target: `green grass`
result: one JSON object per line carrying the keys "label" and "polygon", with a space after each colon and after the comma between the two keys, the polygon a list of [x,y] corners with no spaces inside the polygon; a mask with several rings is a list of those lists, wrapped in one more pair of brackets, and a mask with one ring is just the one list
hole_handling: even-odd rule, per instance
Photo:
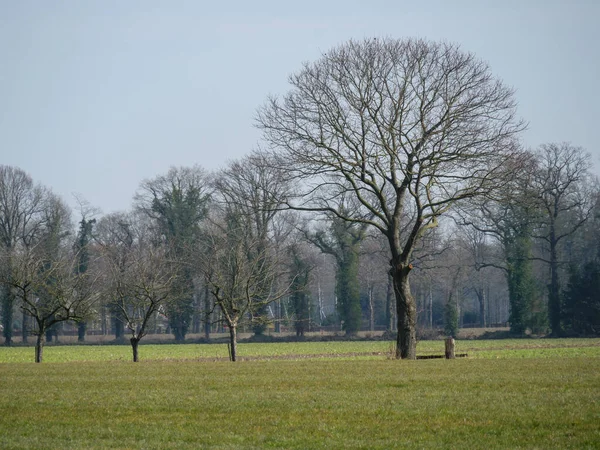
{"label": "green grass", "polygon": [[[386,358],[390,348],[386,342],[339,342],[241,345],[240,354],[264,359],[233,363],[209,360],[226,355],[226,346],[196,345],[153,345],[141,346],[142,363],[131,364],[128,346],[48,346],[46,354],[48,363],[37,365],[29,362],[33,357],[33,348],[0,348],[0,449],[33,448],[219,448],[600,448],[600,339],[574,340],[458,341],[457,352],[469,352],[469,358],[452,360],[397,361]],[[443,352],[443,341],[419,343],[420,354]],[[293,354],[293,360],[271,359]],[[381,356],[358,355],[381,351]],[[345,356],[326,358],[325,354]]]}
{"label": "green grass", "polygon": [[[551,357],[600,356],[600,339],[522,339],[500,340],[456,340],[456,353],[468,353],[469,358],[508,358]],[[288,359],[325,358],[333,356],[344,359],[385,359],[392,354],[392,343],[383,341],[330,341],[324,342],[255,343],[239,344],[238,353],[242,359],[254,358],[269,359],[284,358]],[[145,361],[187,360],[200,361],[226,359],[228,354],[227,344],[184,344],[180,345],[162,344],[145,345],[142,340],[140,347],[140,360]],[[75,346],[47,345],[44,350],[44,363],[87,361],[131,361],[131,349],[129,345],[91,345]],[[0,347],[0,363],[33,362],[34,356],[34,347]],[[420,341],[417,350],[418,355],[444,354],[444,341]]]}

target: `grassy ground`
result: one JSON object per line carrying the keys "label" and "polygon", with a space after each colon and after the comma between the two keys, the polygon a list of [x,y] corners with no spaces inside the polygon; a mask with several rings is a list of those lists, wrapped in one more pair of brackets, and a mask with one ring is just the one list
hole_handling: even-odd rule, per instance
{"label": "grassy ground", "polygon": [[[327,341],[317,342],[248,343],[239,345],[238,352],[241,359],[295,359],[299,360],[309,358],[384,359],[393,354],[393,343],[382,341]],[[600,339],[513,339],[509,340],[456,340],[456,353],[467,353],[470,358],[506,358],[600,356]],[[146,344],[140,343],[140,360],[145,361],[185,360],[194,361],[215,361],[227,359],[228,352],[226,344],[182,344],[178,345],[156,344]],[[103,361],[129,361],[132,357],[130,345],[84,345],[80,346],[46,345],[44,352],[44,362]],[[34,362],[34,347],[0,347],[0,362]],[[444,355],[444,341],[420,341],[417,348],[418,355]]]}
{"label": "grassy ground", "polygon": [[[205,345],[150,345],[141,347],[142,363],[136,364],[120,360],[129,358],[128,348],[116,346],[48,347],[46,364],[6,361],[32,361],[32,348],[0,348],[0,424],[0,448],[434,448],[600,448],[600,339],[564,340],[458,341],[457,352],[469,352],[469,358],[453,360],[396,361],[388,359],[389,345],[383,342],[345,342],[270,344],[243,344],[240,353],[262,359],[232,363],[200,359],[226,356],[226,347]],[[419,353],[443,353],[443,341],[420,342]]]}

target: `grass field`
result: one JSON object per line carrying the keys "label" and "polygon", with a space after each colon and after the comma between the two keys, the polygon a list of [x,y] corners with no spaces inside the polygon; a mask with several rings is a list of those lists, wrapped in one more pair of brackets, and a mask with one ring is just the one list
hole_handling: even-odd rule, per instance
{"label": "grass field", "polygon": [[[33,364],[33,348],[0,348],[0,449],[25,448],[457,448],[600,448],[600,339],[555,340],[457,341],[457,352],[467,352],[469,357],[450,361],[442,360],[397,361],[389,359],[390,343],[380,342],[349,342],[253,344],[240,344],[240,355],[251,359],[234,364],[219,360],[227,355],[226,345],[141,345],[141,364],[129,363],[130,351],[127,346],[48,346],[44,365]],[[420,342],[418,354],[444,353],[442,341]]]}

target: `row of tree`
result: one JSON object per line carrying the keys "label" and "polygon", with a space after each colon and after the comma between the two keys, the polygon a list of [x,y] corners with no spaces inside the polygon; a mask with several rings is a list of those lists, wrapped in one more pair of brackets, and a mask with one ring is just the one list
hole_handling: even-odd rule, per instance
{"label": "row of tree", "polygon": [[[0,230],[2,241],[2,318],[6,345],[11,343],[16,306],[22,310],[22,331],[38,335],[36,357],[41,362],[44,333],[59,322],[76,321],[82,338],[90,319],[109,317],[119,338],[127,329],[136,361],[138,341],[164,316],[177,341],[203,323],[207,337],[216,321],[226,323],[231,338],[230,357],[236,359],[237,328],[247,320],[255,334],[263,334],[270,321],[286,318],[300,336],[313,322],[337,321],[348,335],[358,332],[365,317],[371,330],[377,321],[396,334],[398,358],[416,358],[417,325],[432,327],[444,319],[449,333],[455,332],[457,321],[486,323],[509,321],[513,332],[597,333],[599,320],[598,281],[598,183],[590,175],[590,158],[582,149],[566,144],[548,144],[535,151],[523,149],[516,138],[525,125],[517,119],[513,92],[491,76],[488,65],[453,45],[414,40],[382,40],[349,41],[290,77],[291,91],[281,98],[270,98],[256,115],[257,126],[263,131],[265,147],[213,174],[198,167],[173,168],[166,174],[140,184],[132,212],[96,217],[82,206],[78,233],[71,233],[69,214],[63,202],[17,168],[0,166]],[[335,318],[324,300],[325,281],[333,271]]]}

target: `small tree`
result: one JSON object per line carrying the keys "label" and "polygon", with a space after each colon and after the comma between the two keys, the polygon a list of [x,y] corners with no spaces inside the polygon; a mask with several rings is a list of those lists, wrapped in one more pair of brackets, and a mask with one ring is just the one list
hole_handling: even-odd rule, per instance
{"label": "small tree", "polygon": [[230,340],[230,361],[237,361],[237,331],[240,324],[247,316],[256,317],[256,312],[285,295],[287,288],[279,289],[278,279],[285,277],[284,266],[261,242],[249,239],[240,216],[226,214],[222,221],[213,223],[206,236],[206,255],[200,263],[213,296],[215,304],[221,310],[224,321],[229,328]]}
{"label": "small tree", "polygon": [[149,323],[162,308],[168,307],[168,301],[172,291],[172,287],[176,281],[176,272],[174,265],[167,257],[167,252],[164,246],[155,246],[138,237],[126,255],[119,254],[119,249],[105,247],[102,252],[106,270],[108,294],[112,299],[113,308],[119,311],[119,318],[131,335],[130,340],[133,356],[133,362],[139,362],[138,346],[141,339],[147,334]]}
{"label": "small tree", "polygon": [[43,350],[45,335],[48,330],[55,325],[67,321],[85,320],[92,311],[98,299],[96,278],[89,272],[80,274],[74,269],[78,263],[77,255],[63,251],[59,253],[47,254],[43,241],[35,246],[21,249],[17,254],[12,256],[11,274],[9,278],[4,281],[13,291],[24,314],[28,314],[35,322],[35,326],[31,333],[36,336],[35,355],[35,362],[40,364],[43,360]]}
{"label": "small tree", "polygon": [[[273,237],[277,214],[281,217],[280,209],[284,200],[287,196],[290,188],[288,179],[284,172],[272,167],[268,162],[266,155],[259,152],[255,152],[239,160],[230,162],[227,167],[219,172],[214,181],[216,193],[215,198],[227,209],[243,221],[246,238],[254,243],[250,251],[255,253],[255,257],[259,258],[266,253]],[[257,335],[263,334],[268,324],[267,311],[267,302],[254,311],[253,331]]]}
{"label": "small tree", "polygon": [[[106,270],[118,263],[123,269],[133,247],[134,241],[134,231],[130,226],[137,221],[133,214],[119,213],[112,213],[101,218],[98,222],[95,228],[94,237],[95,242],[103,251],[102,262],[107,265],[106,259],[108,254],[111,258],[110,265],[103,269]],[[112,327],[114,331],[116,341],[120,341],[124,339],[124,319],[120,310],[114,303],[111,295],[105,297],[105,302],[104,306],[110,313]],[[105,276],[103,280],[106,285],[109,279]]]}

